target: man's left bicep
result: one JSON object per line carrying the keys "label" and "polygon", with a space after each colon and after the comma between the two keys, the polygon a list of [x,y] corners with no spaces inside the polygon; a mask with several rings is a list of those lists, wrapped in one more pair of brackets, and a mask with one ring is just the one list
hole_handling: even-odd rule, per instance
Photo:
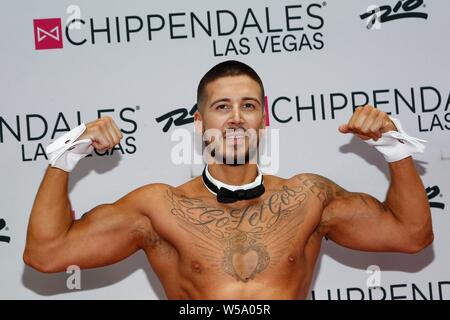
{"label": "man's left bicep", "polygon": [[328,238],[343,246],[357,250],[372,251],[385,251],[406,252],[413,251],[411,247],[411,236],[397,219],[388,206],[374,197],[365,193],[346,192],[330,201],[323,211],[321,220],[320,229],[324,234]]}

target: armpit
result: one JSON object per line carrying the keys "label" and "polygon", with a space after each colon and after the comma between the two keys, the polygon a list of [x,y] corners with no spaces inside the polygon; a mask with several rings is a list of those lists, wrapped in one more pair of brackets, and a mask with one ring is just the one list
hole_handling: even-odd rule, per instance
{"label": "armpit", "polygon": [[161,239],[156,231],[155,231],[149,218],[144,216],[139,220],[141,220],[138,224],[136,228],[134,228],[132,232],[132,236],[140,243],[143,249],[150,248],[154,248],[161,244]]}

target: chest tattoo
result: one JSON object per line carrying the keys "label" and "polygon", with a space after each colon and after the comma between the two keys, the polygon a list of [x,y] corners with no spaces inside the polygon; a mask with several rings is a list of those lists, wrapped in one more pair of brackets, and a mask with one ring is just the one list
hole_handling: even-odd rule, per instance
{"label": "chest tattoo", "polygon": [[176,195],[169,190],[166,195],[170,203],[170,212],[175,218],[179,226],[190,235],[189,240],[198,253],[209,262],[216,272],[224,272],[238,281],[247,282],[255,278],[257,274],[269,268],[276,268],[281,259],[290,250],[294,250],[293,245],[295,240],[299,233],[299,229],[305,218],[307,203],[309,195],[308,190],[310,186],[300,184],[296,186],[284,186],[278,190],[270,192],[260,203],[239,209],[218,207],[208,204],[202,199],[182,197]]}

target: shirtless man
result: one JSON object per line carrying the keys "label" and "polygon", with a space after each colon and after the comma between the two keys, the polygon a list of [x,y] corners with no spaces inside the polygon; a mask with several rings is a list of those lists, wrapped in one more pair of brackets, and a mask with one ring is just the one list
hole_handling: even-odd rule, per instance
{"label": "shirtless man", "polygon": [[[69,173],[49,165],[38,191],[30,217],[24,260],[26,264],[42,272],[62,272],[70,265],[77,265],[81,268],[93,268],[113,264],[141,249],[145,252],[154,271],[159,278],[169,299],[303,299],[307,297],[322,239],[326,237],[345,247],[359,250],[416,253],[434,241],[428,198],[410,155],[400,160],[388,163],[392,180],[384,203],[367,194],[347,191],[325,177],[311,173],[300,173],[288,179],[267,175],[260,176],[257,165],[248,161],[243,164],[211,164],[203,175],[176,187],[160,183],[153,183],[136,189],[114,203],[98,205],[77,221],[72,218],[68,189]],[[264,90],[259,76],[247,65],[234,61],[228,61],[215,66],[201,79],[197,94],[198,110],[194,120],[201,130],[215,128],[225,133],[227,129],[256,130],[264,127]],[[386,113],[367,105],[356,109],[348,123],[339,127],[339,132],[357,134],[360,138],[378,140],[385,132],[396,131],[397,127]],[[122,137],[120,130],[111,118],[104,117],[87,124],[84,132],[77,140],[89,138],[94,148],[103,151],[117,145]],[[243,142],[238,133],[231,138],[232,143],[224,146],[222,155]],[[251,190],[250,194],[229,191],[224,193],[214,189],[218,187]],[[249,154],[248,144],[246,139],[244,153]]]}

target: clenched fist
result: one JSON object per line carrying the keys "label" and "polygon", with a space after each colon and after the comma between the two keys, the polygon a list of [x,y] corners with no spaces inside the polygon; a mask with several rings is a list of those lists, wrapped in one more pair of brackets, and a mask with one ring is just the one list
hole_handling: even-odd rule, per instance
{"label": "clenched fist", "polygon": [[87,139],[91,139],[92,145],[97,151],[102,152],[106,150],[111,149],[119,143],[123,136],[120,130],[114,121],[110,116],[106,116],[93,121],[86,124],[86,130],[77,140]]}
{"label": "clenched fist", "polygon": [[377,109],[369,105],[356,107],[355,111],[347,124],[340,125],[338,130],[342,133],[350,133],[357,134],[361,139],[365,140],[372,139],[376,141],[380,138],[383,133],[390,131],[397,131],[397,130],[394,124],[386,113]]}

